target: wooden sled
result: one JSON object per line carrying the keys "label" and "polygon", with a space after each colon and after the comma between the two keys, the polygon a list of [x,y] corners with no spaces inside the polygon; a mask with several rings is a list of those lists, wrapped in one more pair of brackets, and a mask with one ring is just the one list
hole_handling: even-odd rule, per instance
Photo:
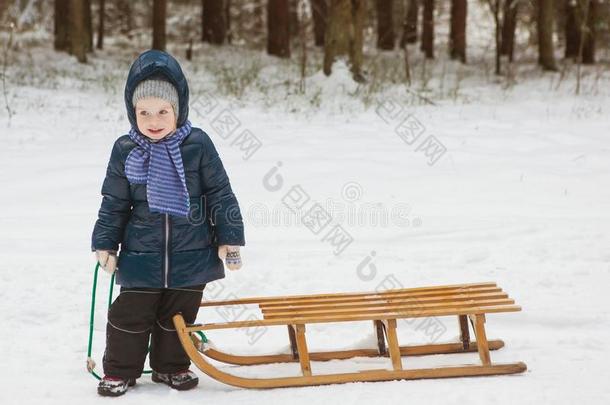
{"label": "wooden sled", "polygon": [[[200,306],[208,307],[256,305],[260,311],[261,319],[216,323],[199,324],[187,326],[179,313],[173,318],[179,338],[187,354],[199,369],[214,379],[230,385],[247,388],[270,388],[308,386],[340,383],[492,375],[520,373],[526,370],[525,363],[495,364],[491,362],[490,351],[505,346],[502,340],[487,340],[485,328],[486,314],[518,311],[522,310],[494,283],[480,283],[388,290],[383,292],[345,293],[251,298],[220,301],[203,301]],[[204,350],[200,340],[193,332],[217,329],[270,327],[268,326],[287,326],[292,353],[249,356],[227,354],[212,348]],[[349,322],[354,321],[372,321],[377,338],[377,348],[319,352],[308,352],[305,332],[307,324],[318,323]],[[441,316],[457,316],[460,329],[460,341],[453,343],[431,344],[412,346],[400,346],[397,337],[397,320],[405,318],[433,318]],[[205,357],[230,364],[243,365],[295,362],[299,362],[302,375],[285,377],[261,378],[240,377],[224,372],[207,361]],[[389,357],[388,369],[361,370],[356,372],[318,375],[312,373],[311,361],[325,361],[337,359],[347,359],[358,356],[369,357]],[[402,356],[413,356],[470,352],[478,352],[480,364],[413,369],[404,369]],[[470,340],[469,320],[476,340]]]}

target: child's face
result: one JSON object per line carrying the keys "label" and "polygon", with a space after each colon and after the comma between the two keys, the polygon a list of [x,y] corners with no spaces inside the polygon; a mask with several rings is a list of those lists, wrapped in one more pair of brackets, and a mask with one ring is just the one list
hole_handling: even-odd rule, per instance
{"label": "child's face", "polygon": [[165,100],[158,98],[145,98],[138,101],[135,107],[138,128],[141,133],[154,140],[160,140],[176,129],[176,118],[171,104]]}

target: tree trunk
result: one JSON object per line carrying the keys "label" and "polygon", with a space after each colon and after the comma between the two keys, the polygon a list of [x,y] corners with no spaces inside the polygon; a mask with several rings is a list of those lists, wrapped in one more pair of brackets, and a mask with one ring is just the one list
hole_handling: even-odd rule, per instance
{"label": "tree trunk", "polygon": [[324,39],[326,28],[326,24],[328,12],[327,0],[311,0],[312,14],[314,26],[315,45],[320,47],[324,46]]}
{"label": "tree trunk", "polygon": [[517,19],[518,6],[519,0],[504,0],[503,14],[502,19],[501,55],[508,56],[509,61],[512,62],[514,55],[514,46],[515,34]]}
{"label": "tree trunk", "polygon": [[[582,64],[595,64],[595,46],[596,26],[598,11],[598,0],[588,0],[588,10],[585,11],[586,19],[583,31],[581,31],[583,43],[582,56]],[[581,7],[585,9],[587,8],[587,1],[581,1],[581,4],[586,3]]]}
{"label": "tree trunk", "polygon": [[501,9],[501,0],[489,0],[490,7],[491,7],[494,18],[495,29],[494,33],[495,51],[495,75],[501,75],[501,51],[502,23],[500,15]]}
{"label": "tree trunk", "polygon": [[409,0],[403,24],[403,31],[400,45],[403,49],[407,43],[416,43],[418,35],[417,34],[418,19],[419,9],[419,4],[420,0]]}
{"label": "tree trunk", "polygon": [[364,28],[366,17],[366,0],[352,0],[352,23],[351,30],[352,36],[349,42],[349,59],[351,63],[351,70],[355,81],[360,82],[365,82],[365,78],[362,74],[363,54],[364,34]]}
{"label": "tree trunk", "polygon": [[153,39],[152,48],[155,49],[165,51],[166,47],[166,18],[167,0],[154,0],[153,5]]}
{"label": "tree trunk", "polygon": [[92,19],[91,4],[91,0],[84,0],[84,6],[85,28],[85,34],[87,39],[86,43],[87,45],[86,49],[88,53],[93,51],[93,28]]}
{"label": "tree trunk", "polygon": [[423,0],[423,19],[422,24],[423,26],[422,33],[421,50],[424,52],[427,59],[434,59],[434,14],[435,0]]}
{"label": "tree trunk", "polygon": [[70,51],[71,46],[70,35],[70,0],[55,0],[54,9],[54,49],[58,51]]}
{"label": "tree trunk", "polygon": [[467,6],[467,0],[452,0],[451,5],[451,18],[450,35],[449,50],[451,59],[459,59],[462,63],[466,63],[466,28]]}
{"label": "tree trunk", "polygon": [[383,50],[394,50],[395,38],[393,20],[393,0],[375,0],[377,19],[377,48]]}
{"label": "tree trunk", "polygon": [[553,0],[538,0],[537,4],[538,8],[537,22],[538,38],[539,56],[538,61],[544,70],[556,71],[557,69],[554,55],[553,34]]}
{"label": "tree trunk", "polygon": [[352,74],[355,81],[363,82],[364,78],[361,71],[362,64],[363,31],[365,16],[365,0],[331,0],[329,8],[327,29],[325,35],[324,60],[323,70],[328,77],[332,72],[332,66],[337,57],[344,56],[348,57]]}
{"label": "tree trunk", "polygon": [[578,7],[578,2],[573,0],[565,0],[565,13],[566,17],[565,26],[565,58],[570,58],[577,59],[579,55],[580,37],[580,28],[578,14],[579,14]]}
{"label": "tree trunk", "polygon": [[267,29],[268,33],[267,38],[267,50],[268,54],[286,58],[290,58],[290,13],[289,0],[268,0],[267,7]]}
{"label": "tree trunk", "polygon": [[98,35],[97,40],[97,49],[103,49],[104,30],[105,8],[105,0],[100,0],[99,9]]}
{"label": "tree trunk", "polygon": [[225,19],[226,35],[227,43],[231,45],[233,38],[233,33],[231,27],[231,11],[230,13],[231,5],[231,0],[225,0],[225,9],[224,13]]}
{"label": "tree trunk", "polygon": [[226,30],[227,32],[225,17],[225,9],[223,0],[203,0],[202,28],[202,40],[209,43],[219,45],[223,44],[226,38]]}
{"label": "tree trunk", "polygon": [[86,26],[86,18],[85,3],[81,0],[71,0],[69,6],[70,14],[70,29],[71,49],[71,53],[76,56],[78,61],[81,63],[86,63],[87,61],[86,55],[88,39],[85,24]]}
{"label": "tree trunk", "polygon": [[299,25],[298,10],[298,6],[299,0],[289,0],[289,29],[291,37],[297,37],[299,34]]}

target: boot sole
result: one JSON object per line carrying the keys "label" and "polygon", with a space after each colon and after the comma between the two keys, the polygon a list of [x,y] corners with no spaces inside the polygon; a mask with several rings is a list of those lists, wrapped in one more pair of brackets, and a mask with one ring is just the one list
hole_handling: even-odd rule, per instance
{"label": "boot sole", "polygon": [[189,389],[195,388],[198,384],[198,379],[190,380],[192,381],[179,385],[175,385],[160,378],[153,374],[151,378],[153,382],[158,383],[162,383],[168,386],[173,389],[180,391],[191,390]]}

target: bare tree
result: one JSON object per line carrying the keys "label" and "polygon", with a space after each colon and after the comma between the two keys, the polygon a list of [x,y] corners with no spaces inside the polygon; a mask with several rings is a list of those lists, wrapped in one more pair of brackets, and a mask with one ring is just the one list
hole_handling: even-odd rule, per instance
{"label": "bare tree", "polygon": [[466,63],[466,28],[467,6],[467,0],[451,0],[451,18],[450,33],[449,50],[451,59],[459,59],[462,63]]}
{"label": "bare tree", "polygon": [[233,39],[233,32],[231,26],[231,0],[225,0],[225,8],[224,13],[225,19],[226,35],[227,43],[231,44]]}
{"label": "bare tree", "polygon": [[435,0],[423,0],[423,19],[422,23],[423,27],[422,31],[421,50],[424,52],[427,59],[434,59],[434,16]]}
{"label": "bare tree", "polygon": [[362,51],[363,43],[363,31],[365,15],[365,0],[331,0],[329,5],[328,22],[325,35],[324,62],[323,70],[328,77],[332,72],[332,65],[338,56],[348,56],[351,70],[354,80],[360,82],[365,81],[362,71],[362,65],[363,55]]}
{"label": "bare tree", "polygon": [[202,40],[209,43],[219,45],[223,44],[226,38],[227,32],[225,2],[225,0],[202,0]]}
{"label": "bare tree", "polygon": [[70,4],[71,0],[55,0],[54,5],[54,49],[58,51],[69,51],[71,47],[70,36]]}
{"label": "bare tree", "polygon": [[86,43],[86,52],[93,52],[93,28],[92,19],[91,4],[91,0],[84,0],[83,10],[84,14]]}
{"label": "bare tree", "polygon": [[324,38],[326,29],[326,25],[328,9],[327,0],[311,0],[312,16],[313,17],[314,29],[315,45],[320,47],[324,46]]}
{"label": "bare tree", "polygon": [[384,50],[393,50],[395,43],[395,36],[393,20],[393,0],[376,0],[375,3],[376,7],[377,25],[377,48]]}
{"label": "bare tree", "polygon": [[97,49],[103,49],[104,30],[105,16],[105,0],[100,0],[99,5],[99,14],[98,28],[97,45]]}
{"label": "bare tree", "polygon": [[71,0],[69,5],[70,13],[70,31],[71,53],[75,55],[80,63],[86,63],[87,59],[86,55],[88,43],[88,39],[85,24],[86,26],[86,20],[85,3],[81,0]]}
{"label": "bare tree", "polygon": [[517,19],[519,0],[504,0],[502,15],[502,27],[501,50],[501,55],[508,56],[508,60],[512,63],[514,56],[514,48],[515,34]]}
{"label": "bare tree", "polygon": [[400,44],[401,47],[404,48],[406,44],[417,43],[418,33],[417,29],[418,25],[418,20],[420,0],[408,0],[408,3],[406,11],[405,18],[403,24],[403,31]]}
{"label": "bare tree", "polygon": [[299,37],[299,25],[298,6],[299,0],[289,0],[289,31],[291,37]]}
{"label": "bare tree", "polygon": [[579,49],[579,60],[585,64],[595,64],[595,47],[596,25],[598,10],[598,0],[579,0],[581,18],[579,26],[580,30],[579,40],[580,44]]}
{"label": "bare tree", "polygon": [[165,51],[166,47],[166,20],[167,0],[153,0],[153,37],[152,48]]}
{"label": "bare tree", "polygon": [[557,71],[557,67],[554,54],[553,33],[553,25],[554,17],[553,0],[538,0],[537,4],[538,8],[537,13],[537,19],[538,41],[539,53],[538,62],[544,70]]}
{"label": "bare tree", "polygon": [[268,54],[286,58],[290,57],[290,9],[288,0],[268,0],[267,7],[267,30],[268,34],[267,39],[267,50]]}
{"label": "bare tree", "polygon": [[581,39],[580,36],[581,33],[578,15],[579,15],[579,3],[575,0],[564,0],[565,6],[564,10],[565,14],[565,53],[563,57],[577,59],[579,55],[579,51]]}

